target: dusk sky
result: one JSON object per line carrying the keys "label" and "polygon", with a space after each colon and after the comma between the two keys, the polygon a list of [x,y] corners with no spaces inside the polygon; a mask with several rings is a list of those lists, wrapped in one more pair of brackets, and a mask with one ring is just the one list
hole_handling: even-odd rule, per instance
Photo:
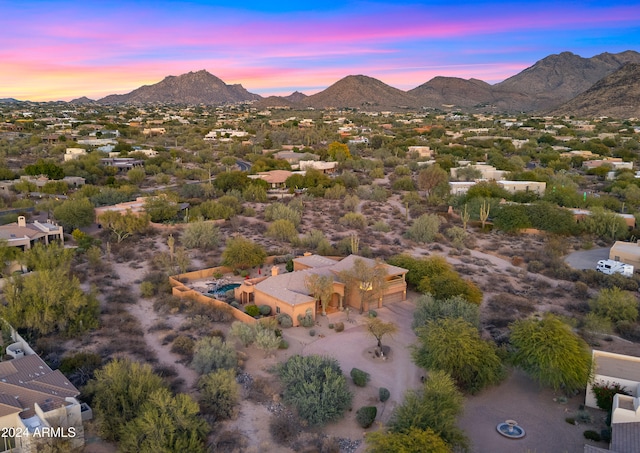
{"label": "dusk sky", "polygon": [[109,94],[127,93],[142,85],[158,83],[166,76],[205,69],[229,84],[240,83],[251,92],[263,95],[287,95],[297,90],[309,95],[320,91],[347,75],[365,74],[402,90],[412,89],[438,75],[480,79],[490,83],[500,82],[551,54],[569,51],[588,58],[603,52],[640,51],[640,1],[509,2],[495,1],[421,1],[394,3],[388,0],[342,1],[177,1],[10,1],[0,0],[0,96],[33,101],[70,100],[84,95],[96,100]]}

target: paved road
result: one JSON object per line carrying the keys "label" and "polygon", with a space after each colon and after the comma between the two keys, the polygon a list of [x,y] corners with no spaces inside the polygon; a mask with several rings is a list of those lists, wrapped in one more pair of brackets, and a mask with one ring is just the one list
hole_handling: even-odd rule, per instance
{"label": "paved road", "polygon": [[570,254],[565,258],[565,262],[570,266],[576,269],[595,269],[598,260],[603,259],[609,259],[609,248],[600,248],[574,252]]}

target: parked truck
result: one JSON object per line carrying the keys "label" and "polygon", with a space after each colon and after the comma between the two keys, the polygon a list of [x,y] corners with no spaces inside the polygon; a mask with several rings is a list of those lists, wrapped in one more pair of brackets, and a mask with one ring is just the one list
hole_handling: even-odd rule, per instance
{"label": "parked truck", "polygon": [[632,276],[634,272],[634,266],[615,260],[608,259],[606,260],[598,260],[596,270],[605,274],[610,275],[618,273],[628,277]]}

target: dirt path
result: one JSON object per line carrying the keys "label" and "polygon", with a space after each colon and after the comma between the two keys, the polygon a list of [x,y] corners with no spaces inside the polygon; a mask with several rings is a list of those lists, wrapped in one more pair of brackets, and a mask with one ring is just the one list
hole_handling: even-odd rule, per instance
{"label": "dirt path", "polygon": [[135,282],[141,280],[147,272],[147,266],[145,262],[142,267],[137,269],[122,265],[114,267],[120,278],[122,284],[128,285],[135,298],[136,303],[127,307],[128,311],[137,318],[144,332],[144,339],[146,343],[155,353],[159,363],[165,367],[170,367],[175,369],[179,378],[183,379],[182,391],[189,394],[195,394],[195,386],[198,376],[196,372],[179,362],[180,356],[171,352],[169,344],[162,345],[162,332],[150,332],[149,328],[159,321],[165,319],[165,315],[160,315],[153,310],[153,305],[152,300],[140,297],[139,285]]}

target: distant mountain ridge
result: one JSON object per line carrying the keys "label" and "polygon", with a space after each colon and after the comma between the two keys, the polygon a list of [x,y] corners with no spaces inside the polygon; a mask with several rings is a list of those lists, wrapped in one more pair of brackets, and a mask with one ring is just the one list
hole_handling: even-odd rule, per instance
{"label": "distant mountain ridge", "polygon": [[[96,102],[103,104],[138,103],[165,103],[219,105],[254,101],[257,108],[281,107],[286,108],[348,108],[375,111],[413,109],[423,109],[476,111],[502,113],[539,113],[553,111],[628,64],[640,64],[640,53],[630,50],[616,54],[603,53],[587,59],[567,51],[547,56],[530,67],[498,84],[491,85],[481,80],[438,76],[408,91],[397,89],[367,75],[349,75],[339,80],[324,90],[309,96],[297,91],[288,96],[270,96],[266,98],[249,92],[241,84],[229,85],[205,70],[165,78],[156,84],[143,86],[126,94],[107,96],[95,102],[83,97],[70,102],[77,104]],[[592,107],[604,110],[612,91],[601,89],[589,94]],[[0,102],[22,102],[12,99],[4,99]],[[628,83],[634,82],[626,77]]]}
{"label": "distant mountain ridge", "polygon": [[102,104],[133,103],[172,103],[217,105],[231,103],[259,100],[261,96],[250,93],[239,84],[229,86],[217,77],[204,70],[196,71],[178,76],[169,76],[156,84],[143,86],[127,94],[107,96],[97,101]]}
{"label": "distant mountain ridge", "polygon": [[640,117],[640,63],[627,63],[615,72],[596,82],[592,87],[550,112],[554,115],[572,115],[580,117],[586,117],[607,116],[617,118],[625,118]]}

